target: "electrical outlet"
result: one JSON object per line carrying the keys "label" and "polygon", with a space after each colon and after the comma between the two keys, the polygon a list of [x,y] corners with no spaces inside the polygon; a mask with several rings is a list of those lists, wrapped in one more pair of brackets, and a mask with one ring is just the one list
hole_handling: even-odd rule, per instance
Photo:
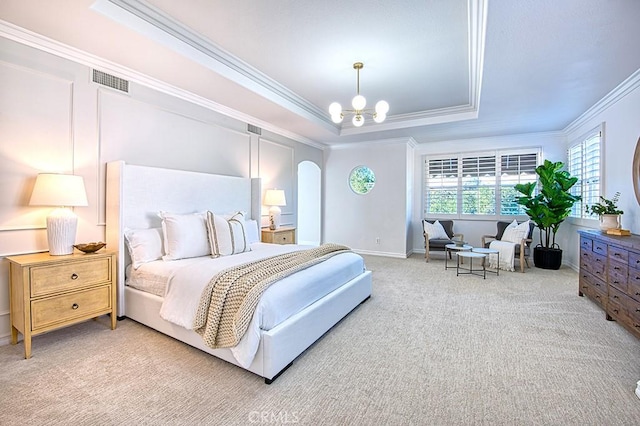
{"label": "electrical outlet", "polygon": [[380,244],[380,238],[378,237],[377,236],[375,240],[376,244]]}

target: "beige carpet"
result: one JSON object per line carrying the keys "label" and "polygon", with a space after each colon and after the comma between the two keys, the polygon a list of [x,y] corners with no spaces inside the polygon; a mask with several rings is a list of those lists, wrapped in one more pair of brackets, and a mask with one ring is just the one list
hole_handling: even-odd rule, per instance
{"label": "beige carpet", "polygon": [[10,425],[41,424],[107,425],[206,424],[235,425],[262,424],[367,425],[640,425],[640,402],[633,392],[640,377],[640,341],[614,322],[605,321],[603,312],[588,299],[577,297],[577,275],[573,270],[548,271],[532,268],[524,274],[504,272],[498,277],[456,276],[455,270],[444,271],[441,257],[426,265],[420,255],[406,260],[365,257],[374,278],[374,295],[306,352],[270,387],[260,378],[129,320],[121,321],[115,331],[108,330],[106,317],[39,336],[33,340],[33,359],[22,360],[22,345],[0,347],[0,423]]}

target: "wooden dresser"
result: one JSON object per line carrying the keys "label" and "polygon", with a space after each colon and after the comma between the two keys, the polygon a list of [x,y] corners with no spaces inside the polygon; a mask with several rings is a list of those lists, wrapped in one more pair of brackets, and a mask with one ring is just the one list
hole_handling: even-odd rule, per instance
{"label": "wooden dresser", "polygon": [[24,335],[24,350],[25,358],[31,358],[31,340],[32,336],[106,314],[110,314],[111,329],[116,329],[116,262],[115,253],[101,252],[92,254],[83,254],[75,253],[70,255],[52,256],[48,253],[40,253],[7,257],[10,262],[10,294],[11,344],[17,344],[18,332]]}
{"label": "wooden dresser", "polygon": [[615,320],[624,326],[639,338],[640,336],[640,235],[622,236],[616,236],[608,235],[599,231],[579,231],[580,237],[580,255],[579,296],[585,295],[595,301],[605,310],[607,320]]}
{"label": "wooden dresser", "polygon": [[268,243],[283,244],[295,244],[296,242],[295,236],[296,228],[294,227],[281,227],[275,230],[271,230],[267,228],[263,228],[261,232],[261,236],[262,242]]}

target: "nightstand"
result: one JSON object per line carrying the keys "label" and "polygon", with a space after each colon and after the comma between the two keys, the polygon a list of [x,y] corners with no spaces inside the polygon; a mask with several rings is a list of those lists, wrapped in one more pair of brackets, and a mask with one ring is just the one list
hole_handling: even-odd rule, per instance
{"label": "nightstand", "polygon": [[24,335],[24,352],[26,360],[31,357],[31,338],[36,335],[110,313],[111,329],[116,329],[116,258],[113,252],[51,256],[49,252],[7,257],[10,262],[10,300],[11,344],[17,344],[19,332]]}
{"label": "nightstand", "polygon": [[295,244],[296,242],[295,234],[296,228],[294,227],[281,227],[275,230],[272,230],[268,228],[262,228],[262,242],[266,243],[285,244]]}

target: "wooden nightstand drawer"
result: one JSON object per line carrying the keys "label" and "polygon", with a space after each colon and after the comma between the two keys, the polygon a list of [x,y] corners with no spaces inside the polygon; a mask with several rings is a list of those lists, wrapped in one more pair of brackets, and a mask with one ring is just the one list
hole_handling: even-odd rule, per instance
{"label": "wooden nightstand drawer", "polygon": [[69,263],[61,265],[50,265],[31,268],[31,296],[33,297],[65,291],[110,281],[110,258],[100,258],[86,261]]}
{"label": "wooden nightstand drawer", "polygon": [[33,331],[53,325],[66,322],[73,319],[86,318],[90,318],[110,311],[111,305],[110,300],[111,286],[100,286],[102,287],[93,288],[49,298],[34,300],[31,303],[32,325]]}
{"label": "wooden nightstand drawer", "polygon": [[262,229],[262,242],[268,243],[281,244],[296,244],[295,235],[295,228],[283,228],[285,227],[274,230],[266,229]]}

